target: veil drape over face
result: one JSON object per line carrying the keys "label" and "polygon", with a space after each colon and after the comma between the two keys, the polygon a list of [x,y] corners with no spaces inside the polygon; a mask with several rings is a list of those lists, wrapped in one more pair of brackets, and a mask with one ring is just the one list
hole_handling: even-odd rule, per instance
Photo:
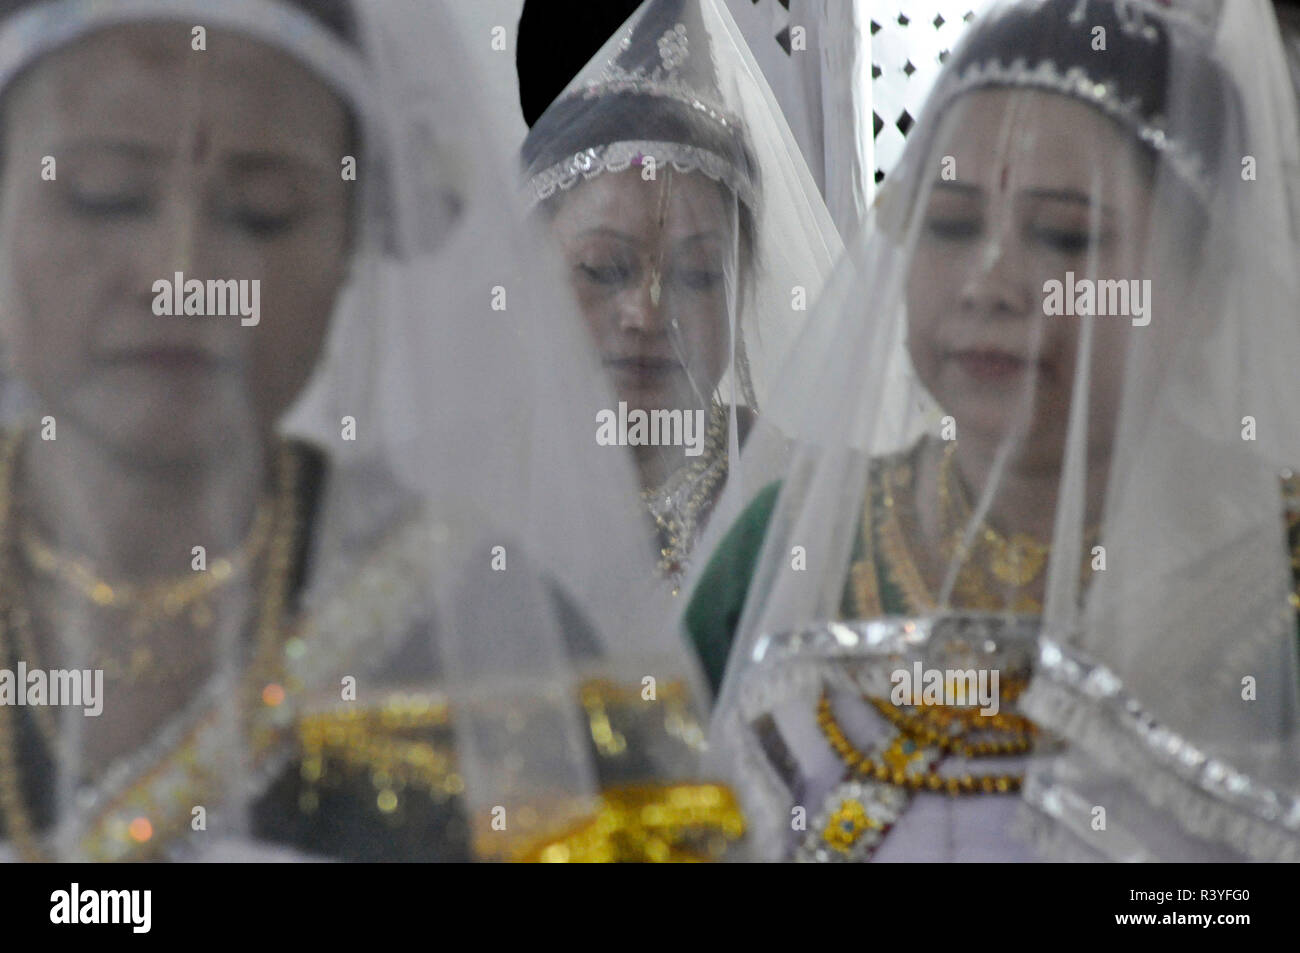
{"label": "veil drape over face", "polygon": [[[713,853],[738,827],[726,790],[692,783],[701,732],[694,720],[692,663],[645,611],[654,575],[627,454],[597,442],[597,411],[613,405],[606,378],[561,278],[513,200],[508,152],[473,94],[474,52],[458,49],[436,3],[273,0],[16,0],[0,8],[0,87],[4,120],[0,242],[8,350],[34,401],[35,419],[5,437],[0,535],[4,579],[0,652],[11,668],[102,672],[102,691],[82,706],[0,708],[5,839],[23,856],[87,859],[254,857],[283,848],[311,855],[380,859]],[[660,805],[661,826],[645,825],[628,805]]]}
{"label": "veil drape over face", "polygon": [[300,594],[327,462],[317,448],[279,436],[277,426],[317,368],[350,264],[361,257],[373,220],[340,171],[342,159],[378,142],[363,126],[361,39],[345,4],[85,2],[7,2],[0,11],[0,76],[5,124],[0,253],[7,348],[16,376],[32,394],[32,419],[5,432],[0,553],[4,561],[3,654],[24,700],[2,709],[6,838],[22,856],[88,860],[162,856],[191,830],[202,847],[247,833],[242,807],[253,778],[277,760],[268,740],[284,720],[284,653]]}
{"label": "veil drape over face", "polygon": [[764,404],[775,373],[841,247],[838,236],[783,116],[724,4],[713,0],[647,0],[536,122],[523,147],[527,195],[559,250],[581,314],[613,383],[618,409],[616,438],[633,449],[645,502],[658,530],[661,572],[679,583],[725,483],[744,485],[739,449]]}
{"label": "veil drape over face", "polygon": [[[1162,336],[1131,346],[1102,527],[1109,572],[1095,576],[1080,613],[1063,597],[1049,608],[1036,678],[1025,703],[1029,713],[1071,743],[1065,757],[1038,765],[1027,779],[1028,828],[1044,854],[1097,859],[1292,860],[1300,858],[1300,709],[1297,705],[1295,454],[1300,450],[1294,374],[1297,347],[1295,259],[1300,228],[1300,116],[1276,22],[1267,3],[1222,3],[1194,8],[1196,42],[1205,46],[1186,66],[1220,74],[1226,101],[1217,163],[1206,163],[1207,211],[1197,224],[1200,252],[1184,310]],[[1206,101],[1184,80],[1172,92],[1169,114],[1180,117],[1188,141],[1208,127]]]}
{"label": "veil drape over face", "polygon": [[[1262,783],[1290,784],[1297,680],[1286,470],[1300,445],[1294,415],[1294,203],[1295,106],[1267,5],[1026,0],[993,5],[951,54],[898,165],[814,310],[748,445],[747,471],[771,478],[708,559],[683,619],[713,679],[723,681],[710,739],[717,762],[741,790],[760,856],[817,859],[1018,859],[1029,854],[1011,835],[1020,787],[1062,742],[1070,753],[1105,749],[1126,697],[1138,698],[1151,719]],[[1109,768],[1127,782],[1156,776],[1160,760],[1150,747],[1129,750]],[[1113,819],[1134,813],[1140,800],[1117,782],[1108,791]],[[1063,662],[1075,649],[1103,666],[1125,689]],[[1262,42],[1267,71],[1240,44],[1244,35]],[[1143,745],[1167,742],[1144,721]],[[1074,699],[1076,708],[1044,688],[1048,680]],[[1241,684],[1248,674],[1258,694],[1244,701]]]}

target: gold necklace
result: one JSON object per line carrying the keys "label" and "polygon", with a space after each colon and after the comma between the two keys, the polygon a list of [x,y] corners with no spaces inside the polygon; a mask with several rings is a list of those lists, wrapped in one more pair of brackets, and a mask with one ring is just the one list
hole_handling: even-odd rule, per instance
{"label": "gold necklace", "polygon": [[[899,512],[900,500],[896,493],[912,481],[913,467],[905,461],[883,464],[881,471],[883,510],[879,527],[882,549],[885,556],[884,570],[902,594],[910,612],[917,615],[935,607],[936,600],[930,592],[915,560],[912,556],[902,526]],[[870,515],[874,509],[869,490],[865,531],[870,533],[874,516]]]}
{"label": "gold necklace", "polygon": [[[158,666],[153,649],[147,644],[131,644],[124,658],[97,645],[91,647],[90,656],[83,667],[103,671],[106,680],[130,685],[157,684],[192,671],[202,660],[188,653],[183,660],[164,669]],[[21,599],[14,599],[9,621],[16,647],[29,662],[29,667],[40,667],[36,640],[32,626],[31,613]],[[57,629],[57,624],[50,627]]]}
{"label": "gold necklace", "polygon": [[[865,699],[899,732],[877,757],[856,749],[834,716],[828,695],[823,691],[816,711],[820,731],[841,762],[862,779],[880,782],[912,792],[923,790],[952,795],[1018,792],[1024,777],[1016,774],[962,775],[946,776],[935,770],[939,756],[950,754],[967,757],[997,757],[1028,753],[1038,728],[1019,714],[1000,714],[988,719],[965,709],[948,706],[928,706],[908,715],[884,698]],[[907,458],[885,459],[873,468],[860,521],[863,545],[863,557],[853,565],[850,576],[855,609],[859,618],[871,618],[883,612],[877,581],[879,571],[902,593],[906,612],[917,614],[933,610],[936,603],[911,553],[900,517],[904,493],[912,492],[916,453]],[[1002,691],[1006,701],[1013,701],[1023,686],[1014,681]],[[873,482],[879,479],[881,507],[878,515]],[[922,771],[907,770],[919,761],[931,761]],[[992,734],[991,738],[972,740],[978,734]],[[937,749],[936,755],[927,755],[927,749]],[[992,600],[985,593],[981,602]]]}
{"label": "gold necklace", "polygon": [[883,699],[869,699],[875,708],[901,731],[878,759],[854,747],[834,716],[828,694],[823,690],[818,702],[817,722],[823,736],[842,763],[863,778],[900,787],[912,792],[926,790],[953,795],[1007,793],[1018,791],[1023,783],[1023,776],[1014,774],[945,776],[930,767],[914,772],[907,772],[908,764],[924,759],[926,747],[937,746],[944,752],[990,756],[1022,754],[1029,750],[1031,741],[1016,737],[1002,741],[963,746],[960,738],[942,737],[930,727],[919,728],[913,719],[893,709],[892,703]]}
{"label": "gold necklace", "polygon": [[[905,713],[891,703],[879,698],[867,698],[887,720],[921,745],[938,747],[946,753],[968,758],[1010,756],[1028,753],[1038,729],[1030,720],[1019,714],[1003,712],[989,716],[983,715],[975,708],[931,704],[917,707],[910,713]],[[1017,693],[1002,692],[1002,702],[1011,702]],[[982,740],[971,740],[978,735],[989,735]]]}
{"label": "gold necklace", "polygon": [[[1008,539],[986,523],[982,523],[979,529],[979,536],[989,551],[988,569],[998,581],[1010,586],[1023,587],[1034,581],[1042,571],[1051,548],[1025,533],[1015,533]],[[971,508],[955,471],[954,460],[956,444],[953,440],[945,446],[940,463],[938,487],[942,515],[951,527],[949,546],[964,559],[970,555],[961,544],[971,517]]]}
{"label": "gold necklace", "polygon": [[[71,589],[101,609],[132,611],[134,617],[128,628],[131,643],[126,661],[97,647],[85,667],[104,671],[106,678],[131,684],[155,683],[190,672],[200,660],[188,655],[180,665],[163,670],[157,666],[154,653],[144,639],[164,624],[174,624],[187,607],[193,606],[188,621],[199,631],[210,628],[215,613],[209,602],[220,589],[245,575],[252,564],[262,555],[269,541],[272,528],[274,501],[264,497],[257,505],[252,527],[235,554],[215,559],[205,572],[195,572],[176,580],[139,585],[122,582],[109,583],[92,570],[85,560],[59,554],[42,541],[28,525],[18,530],[28,565],[60,586]],[[36,660],[35,643],[28,608],[15,602],[10,619],[17,648],[28,658]]]}
{"label": "gold necklace", "polygon": [[[916,464],[914,460],[886,460],[880,466],[882,505],[879,515],[874,513],[869,488],[864,533],[871,532],[871,526],[876,520],[883,560],[882,569],[902,594],[909,612],[920,613],[934,609],[938,601],[928,587],[910,547],[901,520],[904,492],[914,494],[913,477]],[[993,572],[1003,585],[995,585],[996,592],[990,590],[982,569],[983,560],[971,558],[973,554],[960,546],[970,514],[964,519],[952,517],[951,473],[945,473],[941,463],[939,491],[941,505],[941,551],[949,561],[960,554],[962,560],[953,586],[961,605],[969,609],[1037,614],[1041,612],[1040,602],[1027,592],[1006,592],[1008,583]],[[1026,560],[1019,556],[1008,556],[998,546],[1001,536],[987,527],[981,538],[993,551],[991,562],[1015,566],[1023,566]],[[1025,538],[1041,549],[1043,563],[1051,549]],[[943,462],[950,460],[953,444],[945,448]],[[1041,563],[1033,575],[1041,572]]]}
{"label": "gold necklace", "polygon": [[[259,703],[276,658],[300,532],[298,505],[300,494],[298,458],[290,446],[282,445],[276,461],[276,492],[270,518],[273,527],[260,580],[256,610],[256,648],[246,671],[245,706]],[[29,862],[46,861],[25,803],[17,751],[16,731],[7,707],[0,704],[0,812],[6,833],[13,841],[20,857]],[[8,622],[18,602],[10,560],[13,489],[13,463],[23,435],[19,431],[0,438],[0,661],[11,657],[7,640]],[[52,754],[57,757],[57,737],[51,722],[42,727],[37,723],[49,742],[53,734]]]}
{"label": "gold necklace", "polygon": [[[3,811],[5,833],[13,842],[21,859],[27,862],[40,862],[44,860],[29,816],[26,811],[17,761],[17,743],[15,729],[9,717],[8,706],[0,706],[0,811]],[[10,435],[0,446],[0,564],[5,570],[0,576],[0,585],[12,586],[12,576],[8,569],[4,543],[10,519],[12,496],[11,492],[13,463],[18,444],[18,437]],[[0,658],[7,662],[10,658],[9,648],[5,640],[5,626],[0,621]]]}
{"label": "gold necklace", "polygon": [[[704,451],[698,459],[677,469],[660,486],[641,491],[642,503],[647,506],[661,536],[660,556],[657,567],[659,574],[678,581],[685,572],[689,555],[704,512],[712,504],[715,491],[720,481],[725,479],[728,469],[725,447],[727,420],[726,408],[716,401],[711,404],[710,419],[706,432]],[[690,489],[684,502],[676,503],[674,497],[684,486]]]}
{"label": "gold necklace", "polygon": [[868,479],[868,488],[859,522],[862,545],[862,557],[851,564],[850,577],[856,617],[864,619],[884,615],[884,610],[880,593],[875,550],[875,523],[874,516],[875,506],[872,485],[875,480],[874,467]]}
{"label": "gold necklace", "polygon": [[97,572],[87,559],[60,553],[41,539],[30,525],[22,526],[18,534],[28,563],[31,567],[100,608],[131,611],[133,615],[131,632],[137,639],[164,622],[171,622],[187,609],[191,609],[191,622],[201,630],[210,626],[214,613],[207,601],[219,589],[242,576],[267,545],[271,527],[271,507],[265,499],[258,504],[249,534],[234,553],[214,559],[205,571],[188,573],[172,579],[139,584],[108,580]]}

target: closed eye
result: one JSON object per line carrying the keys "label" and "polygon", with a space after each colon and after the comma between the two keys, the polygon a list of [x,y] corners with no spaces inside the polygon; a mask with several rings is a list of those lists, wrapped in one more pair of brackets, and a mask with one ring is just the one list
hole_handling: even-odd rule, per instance
{"label": "closed eye", "polygon": [[579,262],[576,269],[585,279],[594,284],[606,286],[616,286],[626,282],[632,277],[632,270],[627,266],[620,263],[605,265],[590,264],[585,262]]}
{"label": "closed eye", "polygon": [[66,201],[74,213],[91,218],[108,218],[131,217],[147,214],[151,208],[150,196],[142,191],[101,191],[77,188],[73,185],[65,191]]}
{"label": "closed eye", "polygon": [[224,217],[227,222],[257,239],[270,239],[282,234],[292,228],[300,218],[300,214],[296,211],[273,212],[245,207],[234,206],[225,211]]}
{"label": "closed eye", "polygon": [[724,279],[721,271],[706,269],[682,269],[674,272],[674,277],[683,285],[689,289],[697,291],[709,291],[716,287]]}
{"label": "closed eye", "polygon": [[[1029,230],[1029,237],[1063,254],[1079,254],[1092,247],[1094,240],[1091,230],[1074,228],[1058,228],[1046,226],[1032,226]],[[1104,245],[1110,238],[1109,232],[1104,231],[1096,236],[1096,245]]]}
{"label": "closed eye", "polygon": [[926,228],[929,233],[940,239],[956,241],[968,239],[978,236],[981,230],[981,221],[976,218],[942,218],[932,217],[926,221]]}

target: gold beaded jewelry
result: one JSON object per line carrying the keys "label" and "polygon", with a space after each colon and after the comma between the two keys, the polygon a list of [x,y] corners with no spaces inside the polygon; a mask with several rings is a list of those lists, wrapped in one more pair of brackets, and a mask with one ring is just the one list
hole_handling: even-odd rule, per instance
{"label": "gold beaded jewelry", "polygon": [[141,637],[161,623],[174,620],[189,608],[191,622],[200,630],[210,626],[213,614],[207,602],[216,591],[242,576],[266,546],[271,528],[271,507],[267,500],[259,502],[249,535],[234,553],[213,559],[206,572],[193,572],[171,579],[141,585],[105,579],[86,559],[60,553],[41,539],[30,525],[21,528],[18,535],[27,561],[32,568],[100,608],[132,612],[131,632],[135,638]]}
{"label": "gold beaded jewelry", "polygon": [[[988,551],[988,569],[998,581],[1008,586],[1023,587],[1034,581],[1042,573],[1051,548],[1025,533],[1015,533],[1009,539],[987,524],[981,524],[979,536]],[[939,468],[938,493],[945,524],[950,527],[948,547],[964,559],[970,555],[961,543],[965,528],[971,517],[971,509],[964,490],[955,471],[954,460],[956,444],[954,440],[945,446]]]}
{"label": "gold beaded jewelry", "polygon": [[[976,710],[949,706],[923,706],[910,715],[883,699],[871,698],[871,702],[878,712],[901,731],[922,745],[939,747],[945,753],[971,758],[1021,755],[1029,752],[1038,728],[1023,716],[1003,713],[985,717]],[[967,735],[981,732],[999,733],[1002,737],[976,742],[967,740]]]}
{"label": "gold beaded jewelry", "polygon": [[[935,601],[909,549],[902,527],[899,513],[900,503],[895,491],[907,487],[911,484],[912,466],[905,460],[881,467],[883,511],[880,515],[879,533],[882,551],[885,557],[884,569],[894,584],[902,593],[908,609],[914,613],[922,613],[935,605]],[[865,518],[867,522],[864,531],[869,532],[874,519],[872,502],[869,491]]]}
{"label": "gold beaded jewelry", "polygon": [[[39,848],[33,824],[26,810],[17,761],[17,745],[16,732],[10,718],[7,706],[0,706],[0,809],[3,813],[5,832],[13,842],[20,858],[27,862],[40,862],[45,859]],[[19,441],[17,435],[9,435],[0,445],[0,567],[8,570],[5,544],[12,506],[11,492],[13,464]],[[10,657],[5,638],[5,627],[0,619],[0,658],[7,661]],[[0,585],[11,585],[12,575],[5,570],[0,576]]]}
{"label": "gold beaded jewelry", "polygon": [[[1040,574],[1050,548],[1018,533],[1010,542],[986,525],[978,535],[989,554],[987,559],[975,559],[961,544],[971,514],[967,505],[964,515],[956,514],[952,486],[956,481],[951,462],[955,444],[950,442],[944,449],[940,467],[939,492],[941,507],[941,550],[949,560],[960,555],[961,561],[954,587],[963,608],[1036,614],[1041,612],[1041,603],[1027,592],[1005,592],[1006,585],[1021,590]],[[938,602],[926,583],[909,546],[901,520],[904,494],[912,492],[914,465],[910,459],[885,461],[880,468],[883,505],[879,514],[872,513],[870,490],[865,517],[864,533],[873,525],[880,538],[884,572],[902,593],[909,612],[920,613],[933,609]],[[1002,584],[1000,592],[991,591],[984,577],[986,572]],[[1032,574],[1027,570],[1038,563]]]}
{"label": "gold beaded jewelry", "polygon": [[[299,532],[298,500],[300,495],[298,458],[290,446],[282,445],[276,461],[276,491],[269,521],[271,527],[258,594],[256,619],[257,635],[254,656],[246,670],[245,706],[263,705],[265,687],[272,682],[282,634],[283,614],[286,608]],[[26,807],[18,761],[16,731],[7,706],[0,706],[0,814],[21,858],[35,863],[45,860]],[[21,609],[11,565],[13,498],[13,466],[23,433],[9,433],[0,440],[0,659],[9,659],[10,649],[7,638],[15,611]],[[57,734],[52,719],[44,722],[38,714],[36,723],[54,755],[58,755]],[[155,842],[171,831],[155,830]],[[15,644],[16,651],[27,651]]]}
{"label": "gold beaded jewelry", "polygon": [[[915,771],[917,762],[934,761],[946,754],[970,758],[1009,756],[1029,753],[1038,729],[1027,718],[1006,712],[986,719],[973,710],[947,706],[924,706],[908,714],[885,699],[866,699],[899,733],[877,757],[856,749],[834,717],[829,697],[824,691],[818,702],[817,721],[824,738],[846,766],[862,779],[883,783],[912,792],[925,790],[953,795],[1012,792],[1019,790],[1024,778],[1014,774],[944,776],[932,767]],[[912,492],[915,453],[881,461],[873,470],[872,480],[879,480],[881,506],[876,507],[873,485],[868,487],[861,520],[862,558],[851,567],[850,577],[855,613],[861,618],[873,618],[883,612],[877,581],[880,571],[902,595],[907,613],[919,614],[934,610],[936,603],[911,552],[901,520],[904,496]],[[971,608],[1008,607],[988,593],[968,588],[966,600],[974,599]],[[1017,680],[1003,688],[1003,699],[1013,702],[1024,685]],[[954,530],[959,541],[964,522]],[[945,449],[945,460],[951,456],[952,444]]]}
{"label": "gold beaded jewelry", "polygon": [[[641,498],[655,522],[661,537],[661,547],[657,570],[663,576],[679,581],[686,569],[688,558],[701,522],[714,501],[715,492],[720,482],[725,480],[728,470],[726,451],[727,409],[715,401],[711,406],[704,448],[699,458],[677,469],[660,486],[641,491]],[[674,499],[683,489],[687,489],[687,498],[679,504]]]}
{"label": "gold beaded jewelry", "polygon": [[[945,776],[932,769],[909,773],[906,769],[911,762],[923,758],[928,739],[942,750],[973,756],[974,748],[957,751],[957,739],[946,739],[946,745],[931,731],[913,733],[909,728],[910,722],[900,713],[886,711],[892,707],[888,701],[870,698],[873,705],[901,730],[901,734],[877,760],[856,748],[848,738],[834,716],[828,694],[823,692],[818,701],[817,722],[823,736],[842,762],[854,772],[866,779],[889,784],[915,792],[925,790],[953,795],[1017,792],[1024,781],[1022,776],[1013,774],[977,776],[969,774]],[[1020,754],[1028,750],[1028,743],[1022,747],[1016,742],[997,752],[990,750],[986,754]]]}
{"label": "gold beaded jewelry", "polygon": [[518,862],[582,863],[635,862],[684,862],[713,860],[744,833],[744,818],[734,794],[723,785],[679,783],[611,787],[600,793],[594,814],[565,830],[527,841],[511,852],[511,859]]}

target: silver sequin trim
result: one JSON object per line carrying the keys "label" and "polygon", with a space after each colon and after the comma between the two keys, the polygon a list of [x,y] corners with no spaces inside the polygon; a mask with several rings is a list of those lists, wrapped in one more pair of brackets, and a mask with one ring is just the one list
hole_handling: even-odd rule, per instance
{"label": "silver sequin trim", "polygon": [[731,162],[714,152],[682,143],[645,140],[628,140],[588,148],[531,176],[527,183],[526,198],[531,207],[548,199],[559,191],[566,191],[578,184],[608,172],[624,172],[643,157],[653,157],[658,167],[670,166],[680,173],[700,173],[726,185],[744,202],[752,205],[755,191],[752,182]]}
{"label": "silver sequin trim", "polygon": [[1069,740],[1105,766],[1135,784],[1149,800],[1172,811],[1184,828],[1197,836],[1222,840],[1261,860],[1300,860],[1300,800],[1293,794],[1274,790],[1222,760],[1208,755],[1192,742],[1159,723],[1125,688],[1114,672],[1053,641],[1044,641],[1036,669],[1036,677],[1022,703],[1022,710],[1049,729],[1070,725]]}
{"label": "silver sequin trim", "polygon": [[984,87],[1009,87],[1046,90],[1079,99],[1096,107],[1123,126],[1164,157],[1174,171],[1194,192],[1203,203],[1208,203],[1211,190],[1202,157],[1165,131],[1163,119],[1150,120],[1143,116],[1138,96],[1122,100],[1114,83],[1094,81],[1082,68],[1072,67],[1062,72],[1053,61],[1043,61],[1031,70],[1023,58],[1017,58],[1007,65],[995,60],[971,64],[967,70],[937,91],[934,103],[928,107],[935,115],[959,95]]}

